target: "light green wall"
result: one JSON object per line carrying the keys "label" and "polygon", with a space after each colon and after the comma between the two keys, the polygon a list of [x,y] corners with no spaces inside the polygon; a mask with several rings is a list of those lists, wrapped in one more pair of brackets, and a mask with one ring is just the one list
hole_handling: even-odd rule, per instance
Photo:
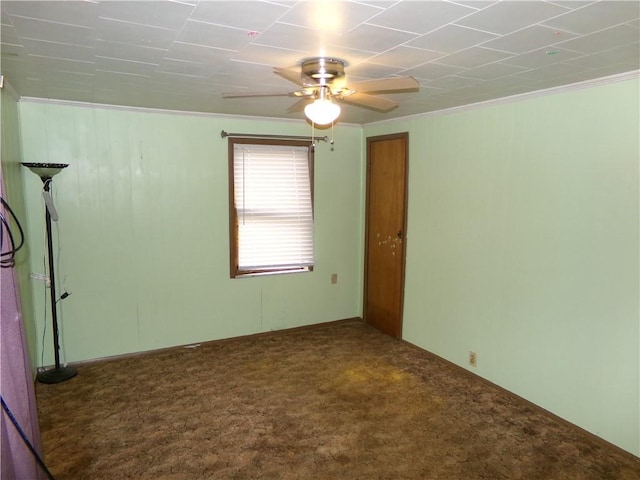
{"label": "light green wall", "polygon": [[[11,88],[7,83],[0,93],[1,109],[1,165],[5,186],[6,199],[22,225],[26,225],[26,213],[22,179],[26,172],[20,164],[21,160],[18,101],[10,92]],[[29,248],[26,243],[15,256],[16,270],[21,300],[21,309],[27,344],[29,349],[31,363],[35,374],[37,345],[37,338],[34,318],[31,283],[29,277]],[[19,235],[14,239],[19,242]]]}
{"label": "light green wall", "polygon": [[[229,279],[227,140],[220,137],[220,131],[277,134],[309,135],[311,129],[303,122],[267,121],[161,113],[41,103],[20,102],[20,112],[24,161],[71,163],[69,167],[54,178],[54,196],[59,214],[60,259],[59,294],[67,290],[72,295],[59,303],[63,318],[64,350],[69,362],[243,335],[359,316],[361,311],[362,231],[362,173],[361,128],[350,126],[335,129],[335,151],[326,143],[318,142],[315,165],[315,268],[313,272],[255,278]],[[32,271],[42,271],[44,244],[41,181],[33,174],[24,177],[27,192]],[[44,285],[34,281],[38,337],[43,333]],[[49,338],[45,341],[44,365],[53,363]],[[338,273],[338,285],[330,284],[331,274]]]}
{"label": "light green wall", "polygon": [[[481,376],[640,456],[639,187],[639,81],[630,81],[438,116],[409,119],[365,127],[365,137],[405,130],[410,134],[410,160],[404,338]],[[478,354],[478,366],[474,369],[467,364],[470,349]]]}

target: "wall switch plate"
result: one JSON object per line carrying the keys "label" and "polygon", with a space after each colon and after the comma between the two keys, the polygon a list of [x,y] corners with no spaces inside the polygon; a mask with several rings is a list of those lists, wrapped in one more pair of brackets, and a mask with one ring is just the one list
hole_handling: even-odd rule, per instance
{"label": "wall switch plate", "polygon": [[338,280],[338,276],[337,273],[333,273],[331,276],[331,284],[337,284]]}

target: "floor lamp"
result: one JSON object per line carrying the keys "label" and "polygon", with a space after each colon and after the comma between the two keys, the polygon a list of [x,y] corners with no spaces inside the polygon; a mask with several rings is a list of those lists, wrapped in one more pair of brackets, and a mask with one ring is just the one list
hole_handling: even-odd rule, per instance
{"label": "floor lamp", "polygon": [[77,375],[77,371],[70,366],[60,366],[59,345],[59,333],[57,315],[57,303],[56,296],[55,275],[51,221],[58,221],[58,216],[54,206],[50,191],[52,177],[68,166],[68,164],[48,163],[22,163],[23,166],[27,167],[34,173],[40,177],[44,185],[43,190],[43,196],[45,203],[45,216],[47,240],[49,273],[50,285],[50,301],[52,314],[55,367],[38,373],[36,378],[40,383],[50,384],[61,383]]}

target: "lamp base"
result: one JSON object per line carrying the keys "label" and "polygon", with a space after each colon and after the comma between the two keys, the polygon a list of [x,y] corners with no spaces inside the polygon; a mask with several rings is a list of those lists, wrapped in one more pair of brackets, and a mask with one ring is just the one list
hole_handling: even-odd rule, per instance
{"label": "lamp base", "polygon": [[55,368],[38,373],[36,377],[39,382],[46,384],[54,384],[63,382],[77,375],[77,372],[74,368],[66,366],[67,367],[63,367]]}

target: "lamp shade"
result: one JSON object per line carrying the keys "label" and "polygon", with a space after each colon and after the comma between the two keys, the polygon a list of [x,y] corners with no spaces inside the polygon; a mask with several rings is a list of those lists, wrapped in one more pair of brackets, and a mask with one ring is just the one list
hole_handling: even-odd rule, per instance
{"label": "lamp shade", "polygon": [[58,173],[64,168],[68,167],[68,164],[56,163],[22,163],[22,165],[30,169],[34,173],[40,177],[43,181],[51,178]]}
{"label": "lamp shade", "polygon": [[326,125],[331,123],[337,119],[341,111],[340,106],[325,98],[320,98],[305,107],[304,111],[307,118],[316,124],[321,125]]}

